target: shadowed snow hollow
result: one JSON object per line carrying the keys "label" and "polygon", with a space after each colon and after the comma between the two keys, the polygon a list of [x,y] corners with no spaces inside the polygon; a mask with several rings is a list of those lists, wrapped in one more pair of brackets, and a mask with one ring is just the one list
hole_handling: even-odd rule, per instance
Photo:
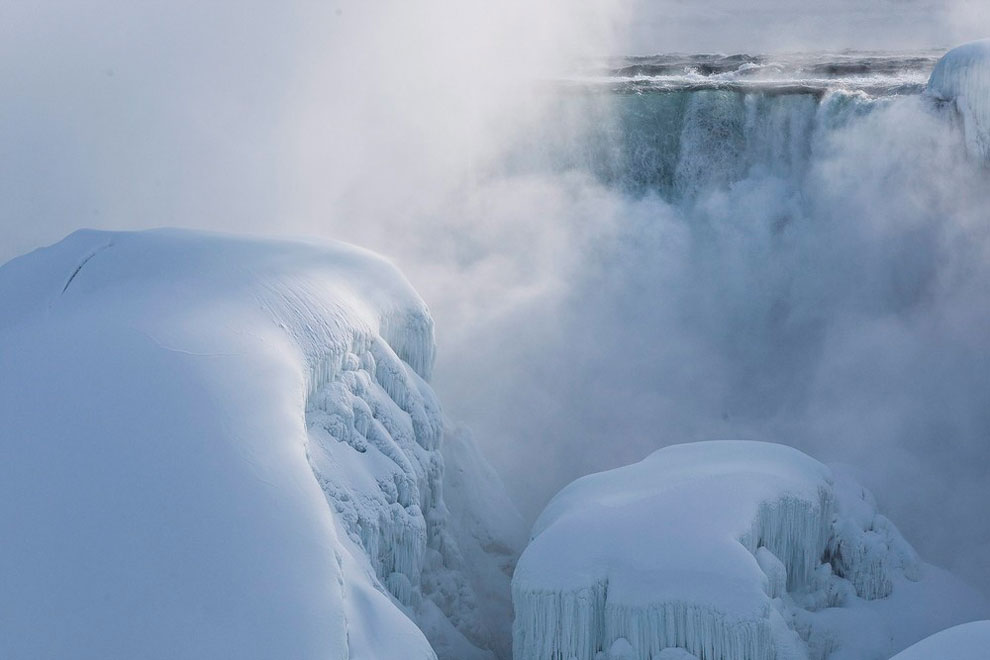
{"label": "shadowed snow hollow", "polygon": [[952,105],[962,120],[969,149],[976,156],[990,163],[990,38],[958,46],[944,55],[935,66],[927,86],[928,93],[936,99]]}
{"label": "shadowed snow hollow", "polygon": [[[424,304],[394,267],[370,253],[338,243],[313,245],[256,241],[174,231],[116,233],[84,231],[0,267],[0,437],[5,447],[0,473],[0,656],[6,658],[492,658],[509,656],[508,576],[518,541],[517,519],[500,484],[464,434],[450,432],[428,381],[434,358],[433,322]],[[486,509],[476,512],[459,492],[465,481],[485,497]],[[443,499],[447,479],[460,505],[452,516]],[[463,465],[444,466],[445,444]],[[483,517],[494,507],[502,514],[490,527]]]}
{"label": "shadowed snow hollow", "polygon": [[513,578],[514,646],[516,660],[687,657],[691,654],[709,660],[882,659],[931,632],[984,614],[983,600],[945,573],[921,562],[890,521],[878,513],[870,494],[842,474],[787,446],[752,442],[711,442],[667,447],[636,464],[581,478],[561,491],[540,516]]}

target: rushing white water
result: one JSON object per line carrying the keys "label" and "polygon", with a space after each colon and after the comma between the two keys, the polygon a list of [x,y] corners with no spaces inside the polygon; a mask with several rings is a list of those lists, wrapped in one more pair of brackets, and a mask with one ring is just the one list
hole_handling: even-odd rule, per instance
{"label": "rushing white water", "polygon": [[[521,169],[588,170],[604,183],[638,195],[652,191],[673,202],[691,198],[748,178],[772,176],[787,180],[792,187],[798,186],[831,134],[894,100],[918,95],[923,89],[934,58],[883,58],[883,67],[872,63],[874,58],[854,58],[850,63],[800,59],[781,70],[770,64],[757,65],[725,57],[739,69],[722,72],[719,64],[699,64],[689,57],[652,65],[637,64],[618,69],[621,74],[629,70],[685,68],[688,73],[629,77],[581,78],[560,82],[553,112],[559,118],[534,150],[532,136],[527,136],[514,164]],[[808,77],[813,72],[834,69],[846,74],[820,78]],[[867,75],[859,72],[873,66],[881,71]],[[705,76],[693,71],[700,65],[710,72]],[[906,73],[900,66],[913,66]],[[779,72],[771,78],[767,70]]]}

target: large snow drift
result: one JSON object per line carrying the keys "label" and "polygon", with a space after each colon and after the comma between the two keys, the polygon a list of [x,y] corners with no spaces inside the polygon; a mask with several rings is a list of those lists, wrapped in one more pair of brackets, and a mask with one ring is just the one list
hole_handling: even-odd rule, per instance
{"label": "large snow drift", "polygon": [[[517,520],[499,483],[464,434],[451,437],[428,383],[434,352],[433,322],[423,303],[394,267],[371,254],[348,246],[274,243],[182,232],[112,233],[84,231],[0,267],[0,658],[436,658],[507,658],[508,584]],[[485,497],[485,511],[462,503],[452,517],[444,503],[444,481],[456,490],[466,478]],[[461,465],[446,469],[441,451],[445,440]],[[496,508],[503,512],[494,528],[480,518]]]}
{"label": "large snow drift", "polygon": [[969,149],[975,155],[990,163],[990,38],[965,44],[954,48],[944,55],[936,65],[930,77],[927,88],[928,94],[939,101],[951,104],[961,117]]}
{"label": "large snow drift", "polygon": [[928,633],[983,614],[982,600],[940,570],[921,563],[893,525],[877,511],[871,496],[852,481],[794,449],[780,445],[750,442],[712,442],[668,447],[633,465],[579,479],[561,491],[540,516],[513,578],[515,660],[555,658],[593,660],[601,656],[647,660],[673,648],[710,660],[764,660],[798,658],[883,659]]}
{"label": "large snow drift", "polygon": [[890,660],[985,660],[990,654],[990,621],[976,621],[945,630],[928,637],[898,654]]}

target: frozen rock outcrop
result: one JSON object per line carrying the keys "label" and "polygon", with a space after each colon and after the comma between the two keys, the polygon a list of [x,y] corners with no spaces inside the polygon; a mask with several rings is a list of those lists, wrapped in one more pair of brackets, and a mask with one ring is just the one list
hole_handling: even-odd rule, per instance
{"label": "frozen rock outcrop", "polygon": [[[508,613],[493,617],[481,602],[494,592],[507,602],[516,519],[499,482],[466,436],[449,428],[428,382],[435,349],[432,320],[426,307],[399,272],[380,257],[343,244],[297,244],[174,231],[130,233],[84,231],[0,267],[0,505],[0,657],[289,658],[508,658]],[[504,509],[497,525],[486,526],[488,511],[463,501],[451,515],[443,494],[449,471],[469,470],[478,496]],[[444,447],[451,434],[454,459],[466,465],[445,465]]]}
{"label": "frozen rock outcrop", "polygon": [[985,660],[990,652],[990,621],[983,620],[959,625],[932,635],[896,655],[892,660]]}
{"label": "frozen rock outcrop", "polygon": [[962,121],[968,147],[973,155],[990,163],[990,39],[967,43],[952,49],[939,60],[930,77],[926,92],[936,100],[951,106],[958,114]]}
{"label": "frozen rock outcrop", "polygon": [[[878,513],[870,494],[849,479],[790,447],[757,442],[711,442],[667,447],[637,464],[581,478],[559,492],[539,518],[513,578],[515,659],[522,660],[553,658],[588,660],[615,655],[614,645],[621,639],[623,659],[648,660],[674,648],[710,660],[767,660],[837,658],[884,659],[923,635],[984,610],[980,598],[938,570],[922,563],[888,520]],[[922,601],[939,604],[938,608],[917,608]]]}

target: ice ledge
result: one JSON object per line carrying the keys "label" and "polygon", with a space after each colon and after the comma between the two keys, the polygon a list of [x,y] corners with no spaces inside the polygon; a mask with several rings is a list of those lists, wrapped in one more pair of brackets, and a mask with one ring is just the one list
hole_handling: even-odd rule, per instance
{"label": "ice ledge", "polygon": [[927,632],[944,626],[904,598],[938,602],[955,622],[966,616],[959,606],[967,597],[960,585],[926,569],[893,525],[877,512],[871,495],[848,478],[787,446],[753,442],[714,442],[668,447],[636,464],[579,479],[558,494],[540,517],[513,579],[515,659],[553,658],[587,660],[617,657],[648,660],[673,647],[707,660],[816,660],[824,658],[885,658]]}

